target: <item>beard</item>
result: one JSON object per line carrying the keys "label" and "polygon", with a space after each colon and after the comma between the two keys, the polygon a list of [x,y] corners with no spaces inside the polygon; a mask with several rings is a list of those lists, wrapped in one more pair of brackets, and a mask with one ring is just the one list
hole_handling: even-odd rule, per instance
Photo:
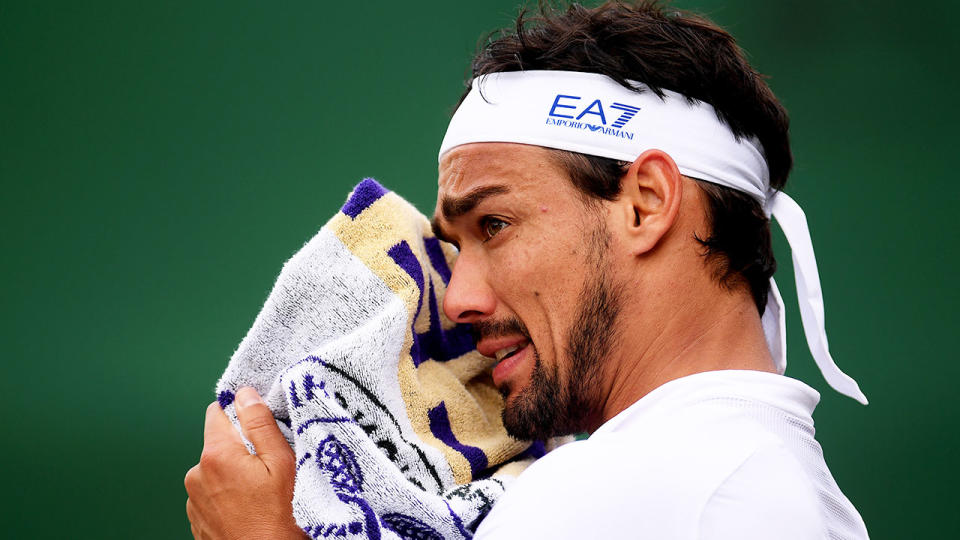
{"label": "beard", "polygon": [[[615,324],[622,306],[622,293],[620,288],[613,284],[602,256],[603,249],[593,255],[597,265],[588,276],[579,296],[578,307],[567,337],[565,363],[561,359],[549,366],[543,364],[526,328],[520,320],[514,318],[503,321],[489,321],[476,323],[474,329],[479,335],[520,334],[527,338],[533,354],[534,363],[529,383],[510,400],[511,384],[505,383],[499,390],[505,399],[502,419],[507,432],[515,438],[525,440],[544,440],[551,437],[583,432],[598,425],[605,396],[599,382],[602,366],[619,339]],[[567,364],[566,374],[560,372],[560,364]],[[602,243],[606,248],[606,236],[604,232]]]}

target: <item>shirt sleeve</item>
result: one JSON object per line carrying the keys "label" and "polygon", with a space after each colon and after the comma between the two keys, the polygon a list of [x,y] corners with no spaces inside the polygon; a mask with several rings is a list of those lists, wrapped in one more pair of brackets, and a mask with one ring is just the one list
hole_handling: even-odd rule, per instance
{"label": "shirt sleeve", "polygon": [[804,540],[826,538],[826,530],[816,490],[796,458],[781,445],[761,447],[746,460],[719,486],[705,506],[700,518],[700,539],[705,540],[755,540],[776,538],[782,540]]}

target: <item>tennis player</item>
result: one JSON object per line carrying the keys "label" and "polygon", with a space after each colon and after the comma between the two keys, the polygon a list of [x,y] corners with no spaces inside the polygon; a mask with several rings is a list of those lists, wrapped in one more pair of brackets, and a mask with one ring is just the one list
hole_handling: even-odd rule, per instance
{"label": "tennis player", "polygon": [[[813,357],[831,387],[866,405],[866,396],[830,357],[824,325],[824,306],[812,244],[803,211],[783,190],[792,165],[787,113],[728,33],[706,19],[647,3],[610,2],[594,8],[549,9],[488,41],[472,62],[473,76],[440,146],[435,233],[460,249],[442,307],[449,319],[475,327],[480,352],[499,361],[491,375],[505,397],[504,422],[512,435],[529,440],[588,431],[589,438],[560,447],[536,462],[507,490],[475,533],[481,539],[534,538],[767,539],[868,538],[864,522],[832,477],[814,433],[813,413],[820,395],[804,383],[786,376],[784,306],[773,278],[776,267],[770,239],[770,219],[777,220],[791,246],[804,332]],[[289,472],[231,471],[207,482],[196,498],[193,521],[197,536],[218,538],[229,525],[269,526],[275,537],[298,535],[281,517],[292,493],[292,462]],[[264,443],[280,452],[282,436],[263,432]],[[271,494],[269,502],[242,495],[257,490]]]}

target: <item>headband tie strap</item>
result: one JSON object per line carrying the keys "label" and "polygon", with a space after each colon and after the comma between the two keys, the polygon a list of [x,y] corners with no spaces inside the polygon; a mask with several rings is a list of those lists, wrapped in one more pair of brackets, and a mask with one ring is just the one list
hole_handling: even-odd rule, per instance
{"label": "headband tie strap", "polygon": [[[632,162],[647,149],[660,149],[672,157],[681,174],[748,193],[761,203],[769,216],[777,220],[790,244],[803,326],[810,352],[828,383],[839,392],[864,404],[868,401],[854,380],[839,369],[829,353],[824,320],[824,303],[811,239],[803,210],[790,197],[769,187],[769,171],[760,142],[754,137],[736,137],[711,105],[664,89],[662,99],[643,84],[632,81],[633,91],[600,74],[558,71],[496,72],[478,77],[450,122],[440,149],[440,158],[453,147],[476,142],[504,142],[528,144]],[[762,322],[771,354],[780,373],[786,369],[785,309],[773,278]]]}

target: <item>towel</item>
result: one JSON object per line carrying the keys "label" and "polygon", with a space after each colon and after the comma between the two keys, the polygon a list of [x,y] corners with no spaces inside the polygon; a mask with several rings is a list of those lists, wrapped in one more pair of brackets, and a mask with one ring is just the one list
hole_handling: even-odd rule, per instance
{"label": "towel", "polygon": [[284,267],[254,324],[233,355],[216,388],[218,402],[239,429],[233,403],[235,391],[246,385],[259,390],[296,454],[297,468],[293,507],[297,523],[312,538],[468,539],[505,488],[533,459],[543,454],[543,445],[512,439],[506,432],[501,421],[502,399],[489,376],[493,361],[476,352],[469,326],[453,324],[440,310],[456,249],[432,236],[428,220],[411,205],[370,178],[357,185],[342,208]]}

